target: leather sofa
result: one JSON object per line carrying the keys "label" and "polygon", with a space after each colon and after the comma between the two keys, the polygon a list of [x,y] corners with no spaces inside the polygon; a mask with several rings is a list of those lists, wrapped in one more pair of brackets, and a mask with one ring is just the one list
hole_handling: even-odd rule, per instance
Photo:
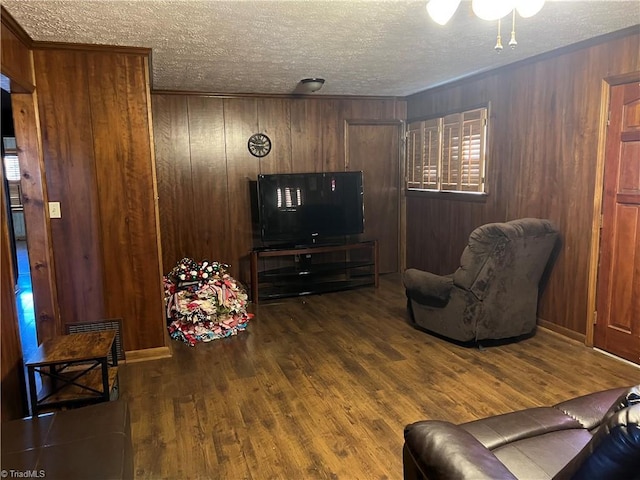
{"label": "leather sofa", "polygon": [[3,423],[1,431],[1,468],[10,479],[29,474],[36,478],[59,479],[133,479],[134,473],[129,411],[127,403],[123,401],[111,401],[75,409],[67,410]]}
{"label": "leather sofa", "polygon": [[572,399],[550,407],[538,407],[495,416],[458,425],[443,421],[429,420],[406,425],[404,433],[405,441],[403,450],[404,480],[443,479],[537,479],[615,479],[619,480],[640,479],[640,385],[631,388],[607,390]]}

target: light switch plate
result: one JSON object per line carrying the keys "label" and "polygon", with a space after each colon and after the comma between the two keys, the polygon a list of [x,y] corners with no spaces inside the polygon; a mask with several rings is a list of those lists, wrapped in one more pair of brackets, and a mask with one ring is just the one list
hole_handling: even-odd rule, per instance
{"label": "light switch plate", "polygon": [[50,218],[61,218],[61,213],[60,202],[48,202],[49,208],[49,214]]}

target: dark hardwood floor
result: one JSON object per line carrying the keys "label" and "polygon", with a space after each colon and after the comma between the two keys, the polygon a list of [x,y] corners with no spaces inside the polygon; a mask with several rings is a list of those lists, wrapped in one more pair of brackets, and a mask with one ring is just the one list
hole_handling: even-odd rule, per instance
{"label": "dark hardwood floor", "polygon": [[247,331],[234,337],[192,347],[172,340],[173,358],[125,365],[121,370],[121,396],[130,403],[137,478],[205,479],[402,479],[401,451],[405,424],[423,419],[445,419],[456,423],[523,408],[551,404],[579,395],[603,389],[640,383],[640,370],[545,329],[540,329],[535,336],[522,342],[479,350],[460,347],[416,330],[407,324],[404,292],[397,275],[382,276],[380,287],[261,303]]}

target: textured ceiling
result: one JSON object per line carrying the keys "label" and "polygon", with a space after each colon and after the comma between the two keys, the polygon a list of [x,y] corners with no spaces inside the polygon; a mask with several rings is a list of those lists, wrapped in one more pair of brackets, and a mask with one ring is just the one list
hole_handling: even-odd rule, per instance
{"label": "textured ceiling", "polygon": [[287,94],[294,92],[301,78],[318,76],[326,79],[325,87],[314,95],[363,95],[402,96],[603,34],[640,24],[640,1],[547,1],[541,12],[533,18],[516,20],[518,47],[514,51],[506,47],[512,21],[505,20],[502,31],[505,48],[499,55],[493,50],[498,22],[486,22],[473,16],[469,2],[464,1],[448,25],[441,27],[430,20],[425,9],[426,1],[313,0],[309,1],[121,0],[1,0],[0,2],[34,40],[43,41],[146,47],[152,48],[153,89],[229,93]]}

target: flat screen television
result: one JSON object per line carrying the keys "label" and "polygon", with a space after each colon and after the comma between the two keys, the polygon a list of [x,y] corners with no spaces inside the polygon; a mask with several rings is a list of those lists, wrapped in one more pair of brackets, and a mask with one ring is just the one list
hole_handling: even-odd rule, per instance
{"label": "flat screen television", "polygon": [[336,237],[363,233],[364,229],[363,175],[361,171],[349,172],[300,173],[259,175],[257,179],[258,218],[262,241],[268,244],[279,243],[301,245],[331,242]]}

